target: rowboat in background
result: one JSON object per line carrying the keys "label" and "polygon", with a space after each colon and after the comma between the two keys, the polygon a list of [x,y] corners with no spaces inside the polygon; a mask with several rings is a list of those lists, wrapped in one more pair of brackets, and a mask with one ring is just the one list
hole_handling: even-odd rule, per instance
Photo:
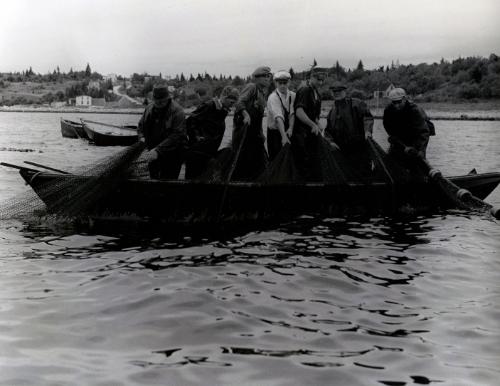
{"label": "rowboat in background", "polygon": [[124,126],[120,126],[101,122],[97,122],[89,120],[81,119],[81,123],[86,134],[90,142],[97,146],[128,146],[138,142],[137,126],[128,125]]}
{"label": "rowboat in background", "polygon": [[83,138],[87,139],[88,137],[85,131],[81,122],[77,122],[66,119],[61,118],[60,120],[61,132],[63,137],[68,138]]}

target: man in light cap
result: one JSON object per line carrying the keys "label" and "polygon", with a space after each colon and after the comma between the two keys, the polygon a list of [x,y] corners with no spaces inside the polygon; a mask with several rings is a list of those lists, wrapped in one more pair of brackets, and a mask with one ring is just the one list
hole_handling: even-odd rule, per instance
{"label": "man in light cap", "polygon": [[288,72],[282,70],[274,74],[274,80],[276,88],[269,96],[267,102],[267,112],[268,116],[267,121],[267,147],[270,160],[274,159],[284,145],[290,143],[290,138],[293,132],[294,120],[294,109],[295,93],[289,90],[288,87],[291,76]]}
{"label": "man in light cap", "polygon": [[371,170],[371,161],[367,144],[366,139],[372,136],[374,120],[372,115],[367,105],[361,99],[347,97],[346,87],[344,83],[337,81],[329,88],[333,91],[334,102],[327,118],[327,125],[325,131],[326,136],[332,139],[339,147],[341,151],[350,161],[358,166],[360,171],[368,174]]}
{"label": "man in light cap", "polygon": [[414,103],[408,100],[404,89],[400,88],[394,88],[389,92],[388,96],[391,102],[384,110],[383,119],[383,124],[385,129],[389,136],[389,141],[391,145],[388,153],[403,161],[408,161],[408,155],[418,155],[425,158],[426,154],[426,150],[431,132],[425,112]]}
{"label": "man in light cap", "polygon": [[299,171],[304,179],[317,179],[317,171],[318,159],[315,150],[317,147],[318,135],[321,135],[322,130],[319,125],[319,121],[321,110],[321,96],[318,89],[323,83],[327,75],[327,68],[315,66],[311,69],[309,78],[305,85],[301,86],[297,91],[294,105],[295,115],[295,122],[291,141],[294,155]]}
{"label": "man in light cap", "polygon": [[220,95],[200,104],[189,116],[186,121],[187,131],[189,139],[189,147],[186,157],[186,179],[193,179],[200,176],[205,170],[210,159],[216,155],[222,140],[226,128],[225,121],[229,111],[236,102],[239,96],[239,91],[235,88],[227,85],[220,93]]}
{"label": "man in light cap", "polygon": [[141,141],[145,142],[146,146],[149,151],[146,156],[149,160],[149,169],[150,177],[156,179],[177,179],[182,165],[185,148],[187,143],[187,139],[185,125],[185,115],[183,110],[170,96],[166,85],[155,85],[153,89],[153,102],[146,107],[138,125],[138,134]]}
{"label": "man in light cap", "polygon": [[262,127],[263,116],[266,104],[266,96],[271,80],[272,75],[269,67],[262,66],[257,68],[253,73],[253,82],[248,83],[241,92],[235,107],[235,112],[233,122],[233,134],[232,145],[234,150],[238,149],[241,141],[244,141],[241,148],[232,178],[236,180],[253,180],[264,170],[267,164],[267,155],[264,144],[265,140]]}

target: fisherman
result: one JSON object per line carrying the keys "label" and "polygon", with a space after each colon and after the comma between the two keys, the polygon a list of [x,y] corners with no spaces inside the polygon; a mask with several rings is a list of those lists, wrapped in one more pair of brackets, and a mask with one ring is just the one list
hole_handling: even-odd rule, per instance
{"label": "fisherman", "polygon": [[289,90],[289,85],[291,77],[287,71],[281,70],[274,74],[274,81],[276,88],[269,96],[267,102],[267,112],[268,116],[267,121],[267,148],[270,160],[274,159],[283,146],[290,143],[290,137],[292,136],[295,117],[294,111],[295,93]]}
{"label": "fisherman", "polygon": [[335,82],[330,88],[333,93],[334,102],[327,118],[327,125],[325,131],[325,135],[331,139],[340,149],[343,155],[355,165],[364,174],[370,174],[371,170],[371,160],[368,147],[366,140],[372,137],[374,119],[367,105],[362,100],[355,98],[347,97],[346,87],[344,83],[340,82]]}
{"label": "fisherman", "polygon": [[383,119],[383,125],[389,137],[390,146],[389,150],[389,154],[399,159],[408,161],[408,156],[413,156],[417,155],[424,158],[426,157],[426,150],[431,132],[431,128],[424,111],[418,106],[407,98],[405,90],[401,88],[394,88],[389,92],[388,96],[391,102],[384,110]]}
{"label": "fisherman", "polygon": [[187,138],[185,124],[185,115],[183,109],[170,97],[168,89],[166,85],[160,84],[153,87],[153,102],[146,107],[138,125],[138,130],[139,140],[145,142],[146,147],[149,151],[146,153],[146,157],[149,161],[148,165],[150,177],[154,179],[177,179],[183,162],[183,158],[187,142]]}
{"label": "fisherman", "polygon": [[225,124],[225,120],[229,112],[238,99],[239,93],[237,89],[230,86],[226,86],[221,90],[220,95],[202,103],[194,110],[186,120],[186,124],[189,141],[189,147],[186,157],[186,179],[192,179],[200,176],[206,168],[208,163],[216,154],[220,146],[226,128]]}
{"label": "fisherman", "polygon": [[272,75],[269,67],[262,66],[257,68],[253,73],[253,82],[248,83],[242,91],[235,106],[235,113],[233,121],[233,138],[232,145],[237,159],[237,163],[232,178],[236,180],[253,180],[262,173],[267,165],[267,155],[264,144],[265,140],[263,133],[262,123],[266,102],[267,93],[271,80]]}
{"label": "fisherman", "polygon": [[294,106],[296,120],[295,121],[291,140],[293,152],[299,171],[303,178],[308,179],[317,179],[318,167],[318,160],[315,151],[319,136],[323,133],[319,123],[321,108],[321,96],[318,89],[323,83],[327,75],[327,68],[314,66],[311,70],[308,81],[297,90]]}

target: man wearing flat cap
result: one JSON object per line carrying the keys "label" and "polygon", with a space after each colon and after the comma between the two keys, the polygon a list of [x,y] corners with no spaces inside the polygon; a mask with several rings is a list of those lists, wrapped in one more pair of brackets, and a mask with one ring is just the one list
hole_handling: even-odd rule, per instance
{"label": "man wearing flat cap", "polygon": [[314,66],[312,67],[309,78],[305,85],[301,86],[297,91],[294,105],[295,113],[295,123],[291,140],[295,160],[300,173],[305,180],[317,179],[317,171],[318,160],[316,152],[318,139],[318,135],[321,135],[322,130],[319,125],[319,121],[321,110],[321,96],[318,89],[323,83],[327,75],[327,68]]}
{"label": "man wearing flat cap", "polygon": [[349,159],[356,164],[361,171],[368,172],[371,168],[371,161],[368,146],[366,142],[367,138],[372,136],[374,120],[372,115],[367,105],[361,99],[347,97],[347,88],[343,82],[336,81],[330,88],[333,93],[334,103],[327,117],[327,125],[325,131],[325,135],[338,145],[342,153]]}
{"label": "man wearing flat cap", "polygon": [[235,107],[235,113],[233,121],[233,134],[232,145],[234,150],[238,149],[241,141],[243,141],[241,149],[238,155],[237,163],[233,175],[233,179],[238,180],[254,180],[257,176],[263,172],[267,164],[267,155],[264,144],[265,140],[262,127],[263,116],[266,104],[266,96],[271,80],[272,75],[269,67],[262,66],[257,68],[253,73],[253,82],[248,83],[241,92]]}
{"label": "man wearing flat cap", "polygon": [[216,155],[222,140],[226,127],[225,120],[232,107],[236,102],[239,96],[239,92],[235,87],[227,86],[222,89],[219,95],[207,101],[200,104],[189,116],[186,121],[187,132],[189,139],[189,147],[186,156],[186,179],[193,179],[200,176],[205,170],[210,160]]}
{"label": "man wearing flat cap", "polygon": [[155,85],[153,89],[153,102],[146,107],[138,125],[138,131],[139,139],[145,143],[148,150],[147,157],[150,160],[148,165],[149,169],[150,177],[156,179],[177,179],[182,165],[187,139],[185,124],[185,115],[183,109],[170,97],[167,86],[163,85]]}
{"label": "man wearing flat cap", "polygon": [[425,158],[426,154],[426,150],[429,140],[429,135],[434,134],[432,123],[428,119],[426,113],[419,106],[407,99],[405,90],[401,88],[394,88],[389,92],[388,97],[391,102],[384,110],[383,121],[384,128],[389,136],[389,141],[391,145],[389,149],[389,154],[404,161],[406,155],[416,154]]}
{"label": "man wearing flat cap", "polygon": [[293,132],[295,116],[294,111],[295,93],[289,90],[288,87],[291,76],[287,71],[281,70],[274,74],[274,80],[276,88],[269,96],[267,102],[267,149],[270,160],[274,159],[284,145],[290,143],[290,138]]}

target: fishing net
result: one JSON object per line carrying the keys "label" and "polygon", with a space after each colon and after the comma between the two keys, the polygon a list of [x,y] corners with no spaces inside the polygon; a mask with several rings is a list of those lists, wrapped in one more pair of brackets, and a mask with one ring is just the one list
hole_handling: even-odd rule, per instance
{"label": "fishing net", "polygon": [[[63,172],[43,171],[22,167],[17,167],[23,176],[36,192],[29,192],[24,195],[10,199],[0,205],[0,219],[20,218],[46,212],[67,217],[74,217],[88,213],[101,198],[107,195],[114,186],[126,175],[131,164],[143,150],[144,145],[141,141],[131,146],[71,174]],[[49,177],[41,180],[42,175]],[[7,163],[3,166],[12,166]]]}

